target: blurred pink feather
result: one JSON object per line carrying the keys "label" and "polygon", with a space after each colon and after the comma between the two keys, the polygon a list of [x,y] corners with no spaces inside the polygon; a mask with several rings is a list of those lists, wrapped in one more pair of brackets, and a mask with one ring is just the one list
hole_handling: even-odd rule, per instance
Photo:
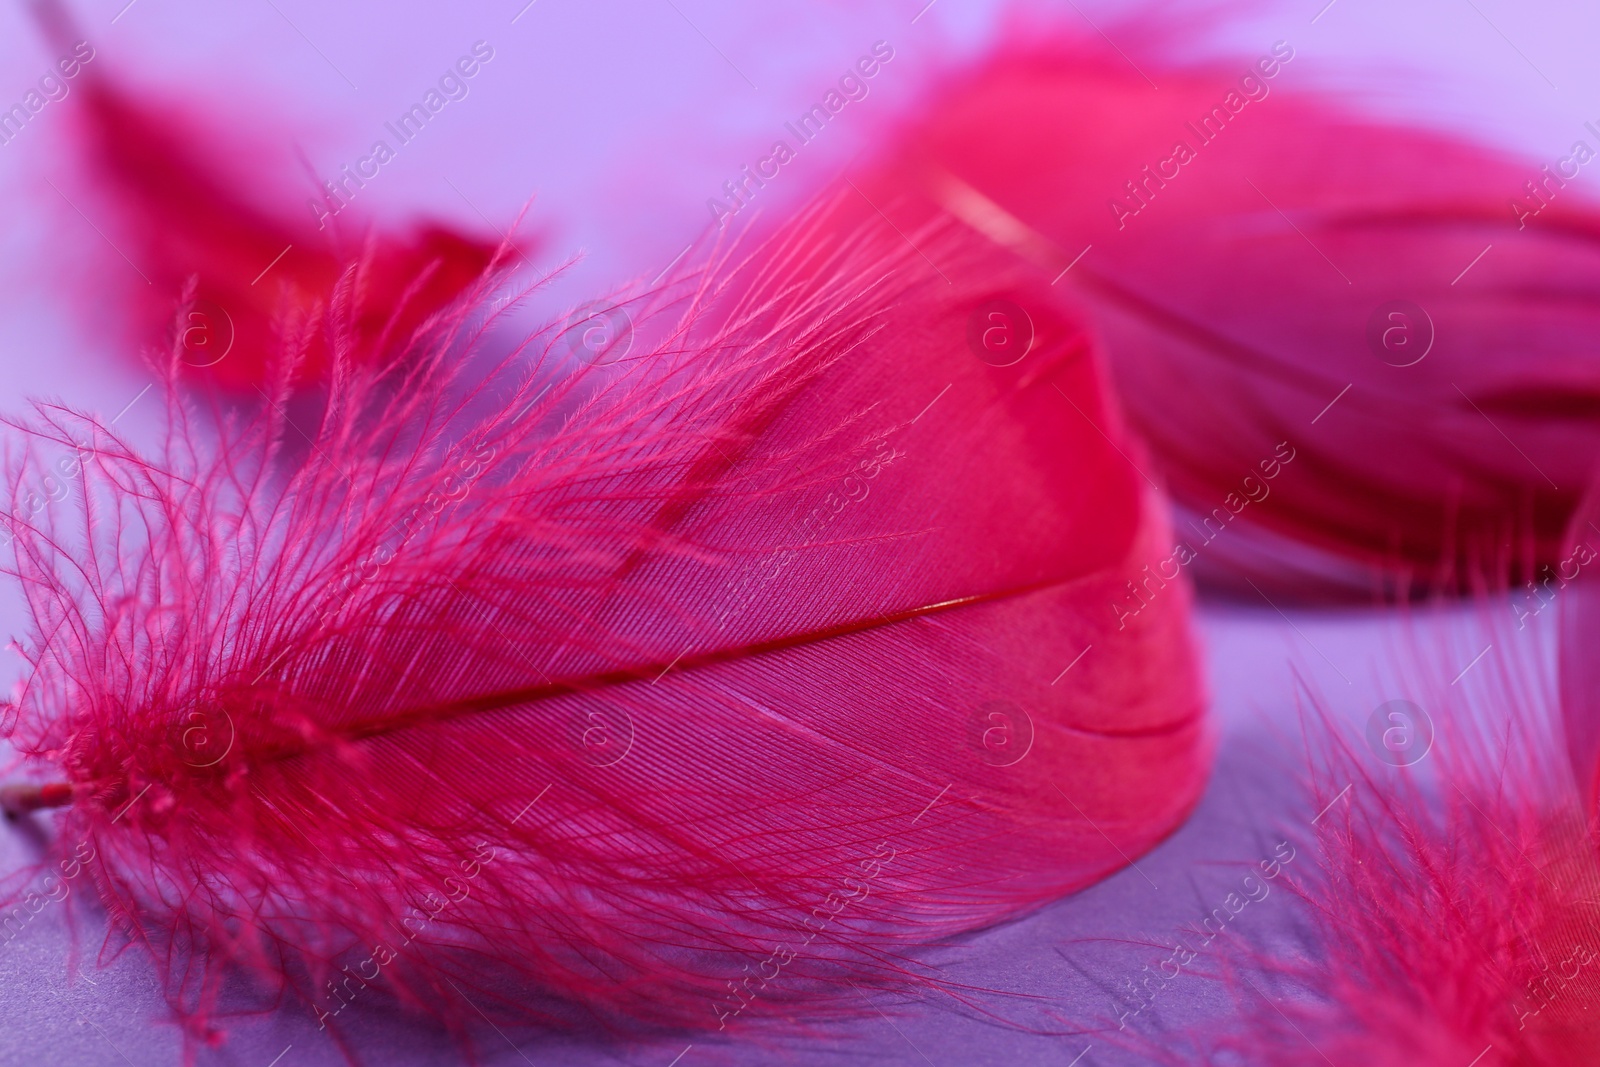
{"label": "blurred pink feather", "polygon": [[[1179,527],[1210,575],[1246,590],[1245,578],[1303,595],[1367,597],[1408,586],[1470,590],[1477,575],[1500,572],[1521,583],[1568,556],[1563,534],[1600,450],[1600,401],[1594,339],[1600,326],[1600,209],[1577,188],[1533,163],[1461,137],[1362,115],[1331,94],[1303,87],[1293,46],[1282,40],[1231,63],[1173,61],[1170,33],[1135,15],[1117,33],[1135,49],[1139,71],[1095,42],[1035,32],[955,78],[911,120],[886,165],[885,185],[922,192],[897,221],[943,211],[1035,262],[1041,276],[1085,300],[1133,425],[1148,443],[1176,501],[1197,519]],[[1257,466],[1285,439],[1300,452],[1291,473],[1264,487]],[[1193,530],[1207,517],[1235,530],[1209,548]],[[1245,508],[1240,485],[1264,501]],[[1600,154],[1600,134],[1590,134],[1589,153]]]}

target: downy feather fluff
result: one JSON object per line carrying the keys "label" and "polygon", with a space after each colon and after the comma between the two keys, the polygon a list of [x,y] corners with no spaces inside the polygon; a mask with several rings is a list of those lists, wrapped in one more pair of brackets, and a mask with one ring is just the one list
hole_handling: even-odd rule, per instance
{"label": "downy feather fluff", "polygon": [[[1561,590],[1560,685],[1555,684],[1556,613],[1518,630],[1498,597],[1481,602],[1473,641],[1414,642],[1407,685],[1429,721],[1403,714],[1360,740],[1360,717],[1347,724],[1337,704],[1309,695],[1310,764],[1299,832],[1315,839],[1315,859],[1290,876],[1302,908],[1295,930],[1266,942],[1236,942],[1208,962],[1237,995],[1237,1014],[1203,1034],[1168,1040],[1162,1062],[1291,1065],[1578,1067],[1596,1062],[1600,1047],[1600,844],[1595,835],[1593,751],[1580,742],[1593,736],[1594,590],[1580,581]],[[1591,563],[1600,537],[1573,534]],[[1399,751],[1429,742],[1399,760],[1378,758],[1382,745]],[[1488,638],[1470,672],[1458,668]]]}
{"label": "downy feather fluff", "polygon": [[[200,418],[174,385],[180,359],[168,361],[167,437],[143,451],[94,418],[47,404],[28,420],[17,495],[59,449],[83,457],[74,507],[14,511],[15,565],[35,621],[8,734],[43,780],[63,778],[72,795],[55,840],[93,845],[93,878],[117,931],[150,951],[175,1010],[203,1035],[221,1010],[225,975],[235,969],[307,1006],[337,1035],[346,1003],[389,995],[464,1034],[479,1009],[500,1022],[729,1027],[788,999],[836,996],[837,980],[928,981],[901,949],[1012,916],[1100,878],[1150,847],[1184,818],[1204,784],[1210,750],[1183,581],[1167,583],[1137,619],[1119,624],[1110,606],[1170,534],[1082,325],[1021,278],[1012,256],[946,221],[901,234],[849,189],[745,254],[723,249],[702,269],[618,299],[636,325],[628,355],[575,370],[565,335],[541,333],[485,377],[466,369],[497,320],[485,278],[454,311],[433,318],[403,362],[382,373],[368,357],[359,263],[346,269],[320,332],[276,363],[269,400],[252,416]],[[998,298],[1032,309],[1032,346],[1011,366],[991,366],[968,341],[974,314]],[[283,407],[304,358],[320,344],[331,360],[331,383],[316,425],[289,423]]]}

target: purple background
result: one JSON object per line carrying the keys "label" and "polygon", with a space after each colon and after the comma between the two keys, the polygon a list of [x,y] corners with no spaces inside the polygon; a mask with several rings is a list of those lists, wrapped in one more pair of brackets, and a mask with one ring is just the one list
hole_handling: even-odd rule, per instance
{"label": "purple background", "polygon": [[[757,5],[726,0],[501,0],[441,6],[265,0],[203,5],[194,0],[99,0],[76,8],[101,62],[174,99],[197,99],[238,114],[237,138],[262,152],[230,161],[245,173],[302,154],[318,175],[352,161],[476,39],[497,50],[470,88],[362,192],[362,208],[385,219],[425,212],[475,229],[503,226],[533,196],[532,228],[547,237],[533,264],[542,271],[583,249],[586,258],[529,312],[550,315],[631,275],[655,276],[710,220],[704,203],[875,40],[889,40],[897,56],[852,109],[763,192],[762,210],[780,210],[838,173],[881,122],[961,55],[978,53],[995,33],[1000,5],[969,0],[919,1],[784,0]],[[1317,686],[1357,747],[1368,715],[1387,698],[1435,699],[1440,678],[1424,691],[1396,649],[1408,641],[1435,645],[1445,681],[1493,639],[1531,671],[1549,671],[1551,615],[1508,639],[1483,635],[1471,617],[1401,619],[1375,611],[1285,617],[1263,606],[1211,605],[1200,616],[1223,743],[1213,784],[1195,818],[1132,869],[1022,921],[980,934],[934,957],[950,980],[1039,998],[994,1003],[1022,1020],[1095,1030],[1116,1013],[1108,990],[1165,954],[1126,940],[1163,937],[1207,912],[1277,840],[1305,843],[1311,810],[1283,776],[1296,765],[1297,676]],[[1281,37],[1297,47],[1295,77],[1344,90],[1374,109],[1472,132],[1546,163],[1564,153],[1586,119],[1600,118],[1600,72],[1586,46],[1600,37],[1600,13],[1566,2],[1532,10],[1508,0],[1419,0],[1405,6],[1362,0],[1313,1],[1255,6],[1191,48],[1255,50]],[[74,101],[50,104],[1,154],[0,410],[18,411],[27,397],[48,396],[112,415],[149,384],[52,290],[73,249],[102,238],[48,199],[67,162],[50,127]],[[927,999],[802,1039],[767,1030],[754,1010],[722,1040],[679,1038],[626,1044],[558,1039],[528,1041],[519,1053],[489,1031],[482,1046],[492,1063],[699,1065],[719,1063],[1045,1064],[1141,1062],[1103,1036],[1043,1037],[989,1023],[947,999]],[[69,932],[53,907],[0,949],[0,985],[9,993],[0,1023],[0,1064],[170,1064],[181,1050],[146,962],[134,953],[68,980]],[[293,1067],[342,1061],[307,1013],[288,1011],[233,1026],[223,1049],[203,1052],[201,1063]],[[370,1008],[355,1018],[355,1044],[368,1063],[453,1063],[459,1055],[442,1035]],[[19,99],[52,59],[15,3],[0,9],[0,104]],[[1214,985],[1185,975],[1135,1025],[1153,1035],[1224,1010]],[[1274,893],[1239,916],[1239,936],[1266,937],[1293,918],[1287,893]],[[1111,4],[1082,2],[1059,17],[1089,32],[1085,15],[1116,36]],[[0,831],[0,864],[10,871],[32,858],[29,842],[10,828]],[[22,629],[13,590],[5,590],[0,617],[7,633]],[[124,425],[148,429],[155,405],[133,406]],[[89,914],[79,930],[92,959],[100,920]],[[0,684],[8,685],[21,661],[0,652]]]}

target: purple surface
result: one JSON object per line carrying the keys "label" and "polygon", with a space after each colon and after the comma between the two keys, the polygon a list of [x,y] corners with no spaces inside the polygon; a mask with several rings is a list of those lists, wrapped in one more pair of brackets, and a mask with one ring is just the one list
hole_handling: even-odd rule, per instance
{"label": "purple surface", "polygon": [[[487,1061],[502,1067],[528,1062],[539,1065],[627,1064],[691,1067],[754,1064],[934,1064],[940,1067],[1066,1063],[1088,1048],[1085,1065],[1147,1063],[1133,1035],[1110,1035],[1127,1004],[1114,993],[1167,955],[1152,944],[1198,922],[1283,840],[1297,850],[1288,871],[1315,863],[1309,822],[1316,813],[1291,776],[1299,766],[1296,692],[1316,692],[1355,750],[1362,751],[1366,719],[1383,700],[1408,697],[1430,705],[1429,688],[1419,683],[1403,645],[1411,642],[1440,648],[1437,676],[1468,665],[1488,639],[1472,611],[1402,621],[1378,611],[1284,617],[1268,608],[1211,607],[1201,615],[1222,742],[1213,781],[1195,815],[1171,838],[1106,881],[1023,919],[973,936],[924,956],[947,982],[989,992],[974,999],[1004,1024],[943,994],[863,1005],[862,1019],[797,1035],[756,1007],[718,1038],[684,1036],[625,1043],[565,1037],[522,1039],[520,1051],[490,1029],[480,1036]],[[46,910],[0,951],[0,980],[10,992],[0,1062],[74,1064],[175,1062],[181,1049],[144,959],[132,952],[103,970],[87,966],[74,981],[66,978],[67,933],[58,907]],[[202,1053],[201,1064],[264,1067],[282,1052],[281,1067],[344,1062],[308,1012],[286,1011],[235,1022],[222,1049]],[[442,1034],[359,1000],[349,1011],[352,1045],[371,1064],[411,1065],[456,1062],[460,1054]],[[1128,1028],[1149,1041],[1217,1019],[1230,1009],[1221,986],[1188,972],[1170,984]],[[1292,928],[1296,906],[1289,893],[1271,884],[1232,921],[1229,935],[1259,943]],[[1552,619],[1513,636],[1510,655],[1548,667]],[[97,946],[101,921],[89,914],[80,925],[86,945]],[[14,832],[6,843],[13,862],[29,852]]]}
{"label": "purple surface", "polygon": [[[996,3],[953,0],[899,2],[596,2],[500,0],[455,8],[251,0],[219,9],[176,0],[110,0],[79,9],[103,60],[179,96],[195,94],[239,108],[243,135],[277,136],[273,114],[301,131],[296,146],[319,174],[357,157],[389,116],[407,105],[471,41],[490,40],[498,54],[464,99],[362,194],[374,212],[424,211],[477,227],[485,217],[500,227],[535,193],[534,227],[549,234],[540,269],[587,248],[590,257],[534,310],[549,312],[623,276],[664,267],[709,218],[703,203],[871,41],[888,39],[898,54],[861,107],[876,110],[786,170],[762,209],[779,210],[840,170],[880,117],[903,105],[949,55],[979,50],[995,24]],[[565,1038],[526,1040],[519,1052],[488,1030],[481,1039],[493,1064],[797,1064],[1064,1065],[1144,1062],[1103,1035],[1040,1036],[1026,1030],[1115,1027],[1114,990],[1163,954],[1128,941],[1163,938],[1207,912],[1279,840],[1305,841],[1311,810],[1285,777],[1295,767],[1296,672],[1315,681],[1356,745],[1374,707],[1407,691],[1397,680],[1397,637],[1450,636],[1443,658],[1464,666],[1483,643],[1464,619],[1397,621],[1378,612],[1283,616],[1268,607],[1210,606],[1201,615],[1222,742],[1215,778],[1196,815],[1166,843],[1107,881],[1023,920],[977,935],[928,957],[948,980],[998,992],[981,1002],[1024,1026],[1002,1026],[945,997],[879,1005],[851,1024],[795,1038],[748,1012],[723,1039],[677,1037],[623,1044]],[[1267,5],[1221,35],[1242,45],[1288,37],[1305,58],[1296,74],[1349,89],[1380,109],[1400,111],[1502,141],[1541,161],[1560,156],[1600,95],[1600,72],[1582,52],[1600,17],[1565,3],[1532,12],[1501,2],[1417,2],[1402,17],[1367,0]],[[0,1064],[166,1064],[180,1055],[149,965],[136,953],[96,963],[104,921],[90,910],[78,922],[82,964],[69,979],[72,945],[61,906],[50,907],[0,949],[0,980],[9,995],[0,1029]],[[98,239],[91,228],[55,230],[37,206],[54,193],[41,181],[64,166],[45,113],[0,153],[8,225],[1,230],[0,409],[17,410],[26,396],[48,395],[113,414],[148,383],[72,317],[37,266],[49,250]],[[224,1047],[202,1053],[201,1064],[293,1067],[344,1062],[308,1013],[285,1011],[233,1024]],[[370,1064],[454,1063],[460,1056],[443,1035],[368,1004],[356,1007],[352,1043]],[[1130,1025],[1154,1036],[1224,1012],[1218,988],[1186,974]],[[17,4],[0,9],[0,100],[20,96],[47,64]],[[1236,936],[1266,939],[1292,923],[1290,895],[1274,891],[1239,914]],[[1548,619],[1539,619],[1512,655],[1548,667]],[[25,834],[0,832],[0,865],[11,871],[34,855]],[[134,405],[124,425],[148,430],[153,409]],[[13,591],[0,604],[7,631],[20,627]],[[1110,5],[1078,5],[1104,27]]]}

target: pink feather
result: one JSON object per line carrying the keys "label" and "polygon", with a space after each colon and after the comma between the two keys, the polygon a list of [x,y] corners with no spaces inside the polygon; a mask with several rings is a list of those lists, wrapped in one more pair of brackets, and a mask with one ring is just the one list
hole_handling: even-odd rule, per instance
{"label": "pink feather", "polygon": [[[1178,825],[1204,785],[1210,745],[1182,581],[1163,588],[1151,609],[1119,624],[1110,606],[1169,536],[1163,507],[1129,463],[1140,455],[1108,394],[1090,337],[1000,250],[946,221],[900,234],[853,192],[824,203],[750,253],[619,299],[636,326],[627,356],[573,372],[567,335],[544,332],[485,377],[464,373],[495,321],[484,283],[433,328],[406,369],[372,371],[353,263],[316,340],[332,355],[332,388],[316,426],[291,423],[283,410],[299,350],[282,354],[270,404],[215,439],[170,390],[167,439],[148,457],[94,419],[47,405],[25,427],[33,444],[16,492],[61,448],[84,455],[75,511],[15,520],[16,566],[36,622],[9,735],[33,764],[65,777],[73,797],[56,841],[94,848],[93,878],[118,930],[151,952],[175,1010],[201,1035],[221,1011],[224,975],[236,967],[310,1007],[335,1034],[346,1002],[389,995],[464,1034],[478,1007],[503,1023],[671,1024],[718,1029],[800,996],[827,1003],[838,981],[927,981],[901,949],[1010,917],[1113,872]],[[1032,347],[1004,368],[968,336],[994,299],[1029,310]]]}
{"label": "pink feather", "polygon": [[[1309,696],[1312,756],[1299,832],[1314,839],[1315,851],[1287,875],[1303,909],[1293,933],[1256,943],[1220,941],[1208,964],[1236,995],[1236,1015],[1163,1051],[1163,1062],[1247,1062],[1271,1067],[1323,1063],[1400,1067],[1461,1067],[1472,1063],[1564,1067],[1592,1064],[1600,1044],[1600,849],[1594,823],[1594,590],[1570,585],[1557,592],[1564,602],[1559,700],[1543,645],[1553,630],[1515,627],[1498,601],[1480,608],[1471,640],[1419,642],[1411,653],[1406,685],[1433,728],[1419,736],[1420,716],[1396,719],[1400,750],[1429,741],[1408,754],[1406,767],[1379,757],[1388,733],[1355,741],[1331,703]],[[1486,636],[1491,639],[1469,675],[1456,668]],[[1598,539],[1574,532],[1571,539],[1588,549]]]}
{"label": "pink feather", "polygon": [[[884,185],[922,191],[921,216],[941,210],[1021,253],[1088,302],[1133,425],[1148,442],[1175,498],[1195,519],[1178,527],[1214,576],[1249,577],[1297,592],[1371,591],[1393,580],[1462,589],[1476,573],[1508,573],[1519,583],[1566,556],[1562,535],[1600,444],[1593,337],[1600,328],[1600,210],[1576,188],[1547,179],[1539,166],[1458,137],[1364,116],[1310,88],[1285,41],[1233,62],[1183,65],[1140,50],[1137,70],[1102,44],[1059,41],[1015,46],[955,80],[902,137]],[[1266,488],[1259,467],[1285,439],[1299,451],[1292,468]],[[1118,37],[1131,43],[1169,38],[1136,19]],[[1422,307],[1429,323],[1404,308],[1394,320],[1382,311],[1396,300]],[[1210,546],[1202,521],[1236,530]],[[920,214],[910,207],[896,219],[909,226]]]}
{"label": "pink feather", "polygon": [[[84,41],[63,7],[51,0],[33,5],[46,37],[72,71],[78,99],[70,140],[78,192],[115,236],[115,243],[81,226],[70,204],[60,206],[86,240],[71,246],[61,269],[71,274],[65,291],[84,301],[86,313],[99,314],[111,296],[114,328],[130,353],[179,340],[186,386],[257,398],[274,371],[283,330],[302,328],[322,315],[355,255],[343,246],[367,240],[373,247],[352,279],[365,295],[350,328],[359,334],[347,358],[379,362],[401,358],[417,329],[466,290],[490,263],[499,242],[426,220],[364,234],[346,217],[331,227],[307,209],[286,214],[282,204],[313,203],[327,197],[308,180],[274,172],[259,144],[243,144],[235,132],[240,118],[209,113],[185,100],[159,100],[130,90],[104,69],[108,61]],[[304,384],[317,383],[329,373],[330,358],[316,329],[310,329],[296,377]],[[251,159],[247,173],[234,173],[218,160]]]}
{"label": "pink feather", "polygon": [[1600,814],[1600,657],[1595,652],[1600,643],[1600,596],[1591,577],[1596,560],[1600,558],[1600,481],[1595,481],[1577,512],[1567,534],[1568,554],[1560,563],[1541,572],[1538,582],[1530,582],[1518,594],[1519,622],[1536,615],[1553,602],[1559,606],[1560,634],[1560,696],[1564,730],[1578,791],[1579,809],[1591,820]]}

